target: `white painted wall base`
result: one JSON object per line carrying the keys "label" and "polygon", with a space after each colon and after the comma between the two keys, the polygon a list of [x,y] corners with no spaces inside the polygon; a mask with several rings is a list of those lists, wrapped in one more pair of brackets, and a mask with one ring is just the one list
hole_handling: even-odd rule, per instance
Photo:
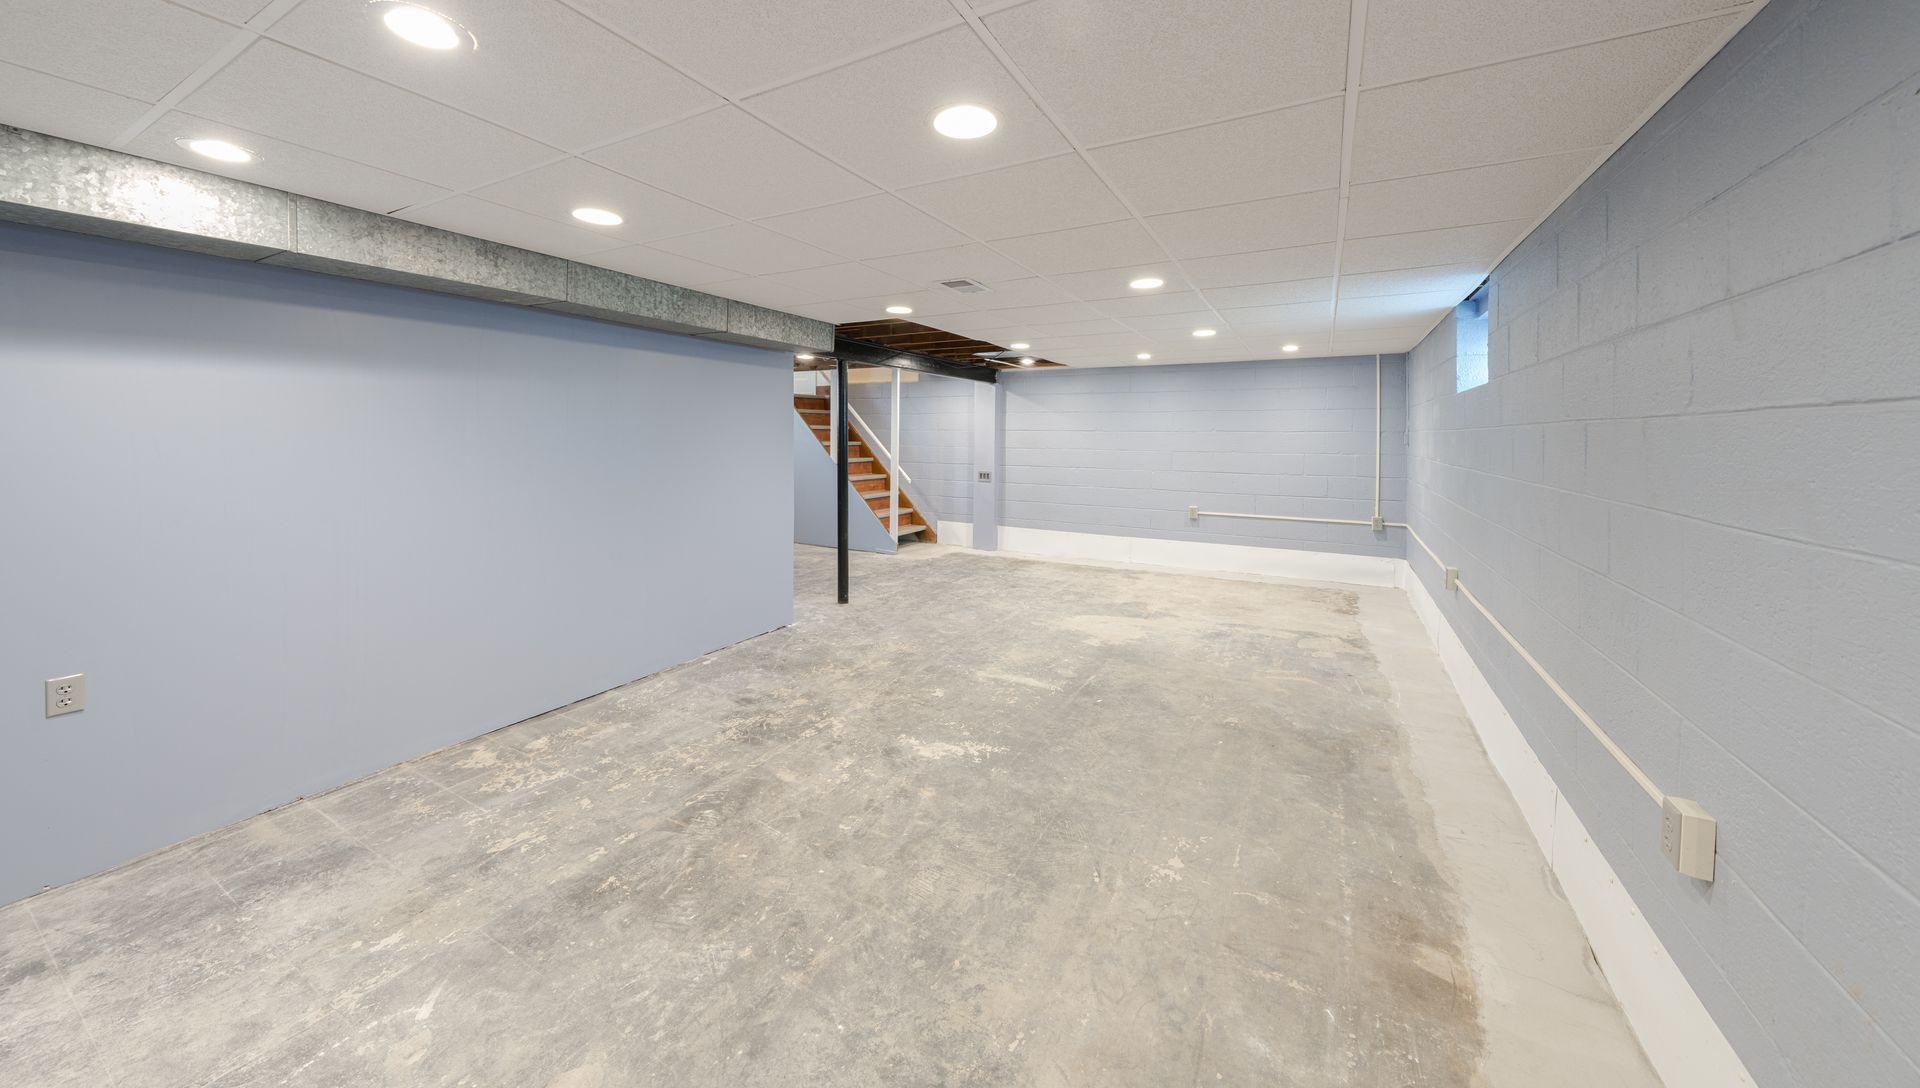
{"label": "white painted wall base", "polygon": [[[1220,573],[1246,574],[1401,588],[1428,631],[1493,766],[1510,791],[1585,932],[1596,957],[1652,1065],[1670,1088],[1753,1088],[1751,1076],[1583,826],[1424,585],[1405,560],[1210,543],[1123,537],[1001,526],[1000,551],[1016,555]],[[970,546],[972,525],[954,520],[937,526],[942,544]]]}
{"label": "white painted wall base", "polygon": [[1507,785],[1584,930],[1595,955],[1652,1065],[1670,1088],[1750,1088],[1755,1082],[1587,832],[1423,583],[1404,565],[1402,585],[1429,633],[1493,766]]}
{"label": "white painted wall base", "polygon": [[[1404,560],[1390,557],[1362,556],[1218,543],[1142,538],[1003,526],[999,528],[999,552],[1019,555],[1123,563],[1184,570],[1264,575],[1310,581],[1325,581],[1384,587],[1397,587]],[[940,530],[942,543],[960,543],[958,537],[948,537],[944,527]]]}

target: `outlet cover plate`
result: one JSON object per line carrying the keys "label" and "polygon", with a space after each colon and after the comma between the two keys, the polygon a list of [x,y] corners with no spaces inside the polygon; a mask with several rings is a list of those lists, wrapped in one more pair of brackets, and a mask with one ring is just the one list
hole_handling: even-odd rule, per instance
{"label": "outlet cover plate", "polygon": [[85,710],[86,688],[84,674],[73,674],[68,676],[46,680],[46,716],[50,718]]}

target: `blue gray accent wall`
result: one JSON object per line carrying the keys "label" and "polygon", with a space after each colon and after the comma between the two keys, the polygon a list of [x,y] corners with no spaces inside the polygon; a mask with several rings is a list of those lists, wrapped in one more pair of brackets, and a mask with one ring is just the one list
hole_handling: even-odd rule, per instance
{"label": "blue gray accent wall", "polygon": [[[0,703],[0,901],[11,900],[622,683],[792,621],[790,361],[784,353],[36,228],[0,225]],[[71,717],[43,718],[42,681],[76,671],[88,674],[88,709]]]}
{"label": "blue gray accent wall", "polygon": [[[935,519],[969,522],[972,514],[972,388],[977,382],[920,373],[915,380],[902,382],[902,463],[912,480],[911,490],[928,505]],[[884,444],[889,438],[891,416],[891,386],[887,383],[863,383],[849,386],[850,401]]]}
{"label": "blue gray accent wall", "polygon": [[1657,810],[1420,554],[1410,559],[1588,830],[1762,1087],[1920,1084],[1920,511],[1920,5],[1909,0],[1776,0],[1494,272],[1489,384],[1454,393],[1454,324],[1447,320],[1411,355],[1412,524],[1664,790],[1699,801],[1720,821],[1717,878],[1710,886],[1678,876],[1659,854]]}
{"label": "blue gray accent wall", "polygon": [[[1005,402],[1004,524],[1016,527],[1398,557],[1404,554],[1401,529],[1376,534],[1366,527],[1188,518],[1188,507],[1235,512],[1366,520],[1373,513],[1376,359],[1365,357],[1002,373]],[[1381,362],[1383,515],[1388,522],[1405,520],[1405,358],[1387,355]]]}

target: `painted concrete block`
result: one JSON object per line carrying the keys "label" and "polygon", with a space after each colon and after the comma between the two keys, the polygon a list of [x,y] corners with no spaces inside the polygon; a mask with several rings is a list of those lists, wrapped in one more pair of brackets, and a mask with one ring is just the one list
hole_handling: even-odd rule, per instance
{"label": "painted concrete block", "polygon": [[1893,109],[1888,103],[1871,107],[1809,141],[1729,192],[1725,198],[1731,225],[1731,287],[1742,292],[1833,263],[1893,238]]}
{"label": "painted concrete block", "polygon": [[1637,316],[1638,324],[1651,325],[1677,315],[1684,314],[1725,298],[1729,292],[1729,237],[1727,204],[1712,202],[1656,236],[1639,249]]}
{"label": "painted concrete block", "polygon": [[1637,252],[1615,256],[1579,283],[1579,339],[1582,344],[1591,344],[1623,333],[1635,326],[1638,289]]}

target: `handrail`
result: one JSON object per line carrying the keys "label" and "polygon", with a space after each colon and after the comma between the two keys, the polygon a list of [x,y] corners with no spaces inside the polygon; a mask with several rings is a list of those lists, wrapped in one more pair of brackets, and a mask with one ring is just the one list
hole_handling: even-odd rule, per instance
{"label": "handrail", "polygon": [[[1410,536],[1441,570],[1448,589],[1459,592],[1530,667],[1549,689],[1659,807],[1665,804],[1667,796],[1637,764],[1498,619],[1461,579],[1457,568],[1448,566],[1410,524],[1389,522],[1383,527],[1406,529]],[[1349,525],[1372,525],[1371,521],[1202,511],[1196,506],[1189,506],[1189,518],[1194,521],[1203,516],[1245,519]]]}
{"label": "handrail", "polygon": [[912,482],[911,476],[902,468],[898,467],[894,457],[874,435],[873,430],[860,415],[855,407],[849,402],[846,406],[846,411],[862,432],[862,438],[868,442],[896,468],[901,479],[908,483]]}

